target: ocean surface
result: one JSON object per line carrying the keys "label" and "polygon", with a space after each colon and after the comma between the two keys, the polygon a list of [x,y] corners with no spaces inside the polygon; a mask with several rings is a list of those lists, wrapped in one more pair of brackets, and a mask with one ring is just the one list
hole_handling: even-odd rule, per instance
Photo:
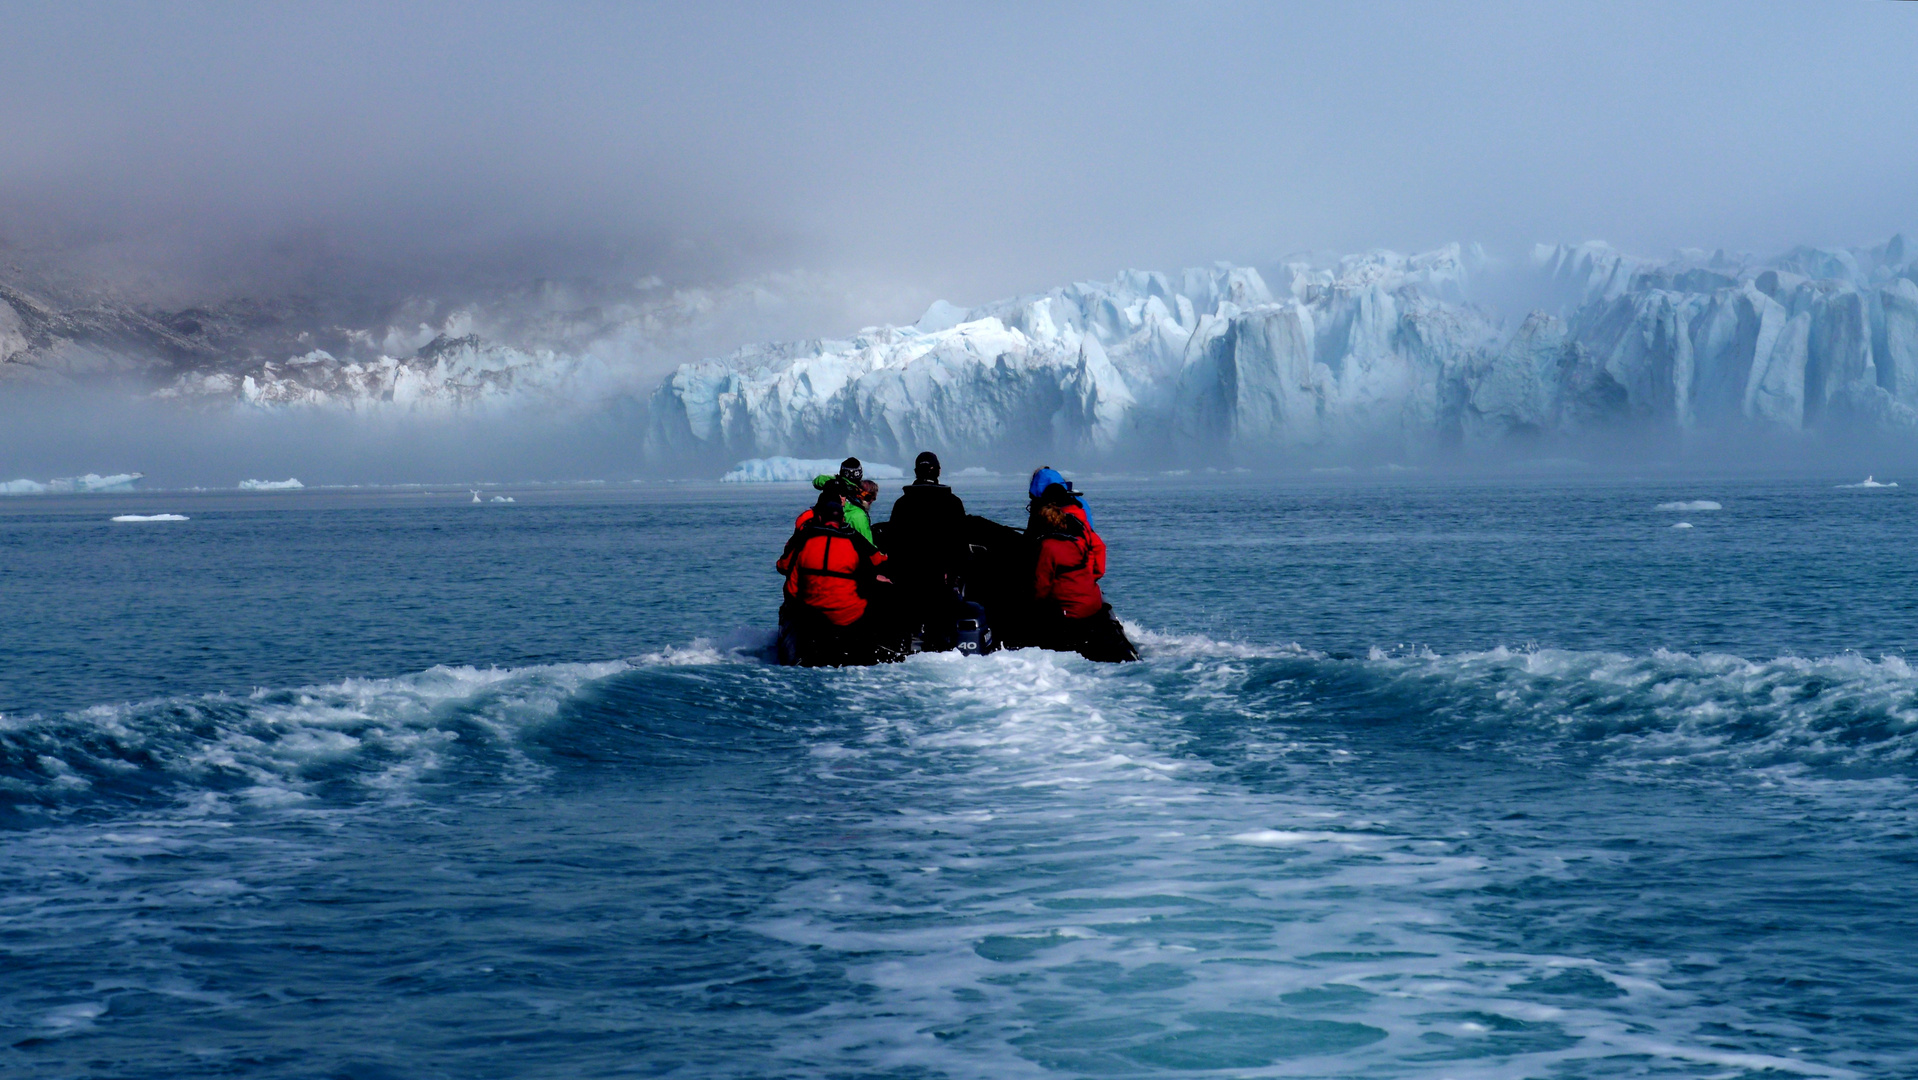
{"label": "ocean surface", "polygon": [[[627,485],[492,490],[511,504],[433,490],[176,493],[0,499],[0,1076],[26,1078],[955,1077],[1918,1077],[1918,491],[1809,480],[1448,480],[1360,474],[1282,481],[1190,476],[1087,481],[1112,563],[1105,587],[1146,658],[1120,667],[1035,650],[849,670],[783,670],[764,661],[779,596],[771,563],[808,492],[791,486]],[[1022,477],[957,480],[974,511],[1021,520]]]}

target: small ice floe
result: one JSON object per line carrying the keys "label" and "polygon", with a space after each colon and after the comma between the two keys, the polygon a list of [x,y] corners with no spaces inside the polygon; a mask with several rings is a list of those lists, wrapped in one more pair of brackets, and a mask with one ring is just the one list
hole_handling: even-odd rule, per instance
{"label": "small ice floe", "polygon": [[1673,524],[1670,528],[1677,529],[1691,529],[1695,526],[1688,522],[1681,521]]}
{"label": "small ice floe", "polygon": [[1898,487],[1897,482],[1876,482],[1873,475],[1868,475],[1863,482],[1837,485],[1842,489],[1861,489],[1894,488]]}
{"label": "small ice floe", "polygon": [[513,503],[516,501],[513,497],[507,496],[494,496],[490,501],[494,503]]}
{"label": "small ice floe", "polygon": [[186,521],[190,519],[185,515],[169,514],[164,513],[151,515],[127,514],[114,516],[110,520],[114,522],[145,522]]}
{"label": "small ice floe", "polygon": [[1715,501],[1705,500],[1669,502],[1659,504],[1653,509],[1663,512],[1682,512],[1715,511],[1723,510],[1721,504]]}
{"label": "small ice floe", "polygon": [[301,489],[305,486],[295,477],[280,481],[248,479],[241,482],[238,486],[239,490],[248,491],[265,491],[296,490]]}

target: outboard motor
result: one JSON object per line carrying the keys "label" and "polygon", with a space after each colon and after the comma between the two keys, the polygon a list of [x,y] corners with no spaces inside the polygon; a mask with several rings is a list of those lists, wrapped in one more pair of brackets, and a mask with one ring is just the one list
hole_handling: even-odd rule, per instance
{"label": "outboard motor", "polygon": [[981,655],[993,651],[997,644],[983,606],[978,603],[969,601],[961,603],[955,627],[957,650],[965,655]]}

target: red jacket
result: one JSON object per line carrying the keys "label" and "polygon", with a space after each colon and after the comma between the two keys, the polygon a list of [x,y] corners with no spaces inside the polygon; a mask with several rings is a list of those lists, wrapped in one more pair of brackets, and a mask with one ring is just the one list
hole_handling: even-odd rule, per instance
{"label": "red jacket", "polygon": [[1095,578],[1102,578],[1107,569],[1106,546],[1102,539],[1091,526],[1086,512],[1082,506],[1075,502],[1063,507],[1066,513],[1078,520],[1082,527],[1090,554],[1090,564]]}
{"label": "red jacket", "polygon": [[883,556],[842,522],[809,525],[795,533],[775,567],[786,576],[785,595],[815,610],[836,626],[850,626],[866,614],[867,602],[859,589],[862,582],[870,579]]}
{"label": "red jacket", "polygon": [[[1056,610],[1068,618],[1086,618],[1097,614],[1103,609],[1104,601],[1097,580],[1103,570],[1104,546],[1089,529],[1084,535],[1046,534],[1040,538],[1034,592],[1042,607]],[[1095,573],[1095,553],[1099,564]]]}

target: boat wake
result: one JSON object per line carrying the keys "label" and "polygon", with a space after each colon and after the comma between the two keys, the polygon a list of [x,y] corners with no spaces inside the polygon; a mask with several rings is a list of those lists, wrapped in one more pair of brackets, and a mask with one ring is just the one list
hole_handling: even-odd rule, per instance
{"label": "boat wake", "polygon": [[[591,895],[595,963],[651,973],[622,1006],[642,1043],[702,1076],[881,1072],[901,1063],[952,1077],[1134,1074],[1528,1076],[1854,1074],[1911,1062],[1791,1013],[1775,971],[1711,959],[1736,947],[1729,936],[1678,951],[1645,947],[1650,925],[1680,944],[1722,904],[1706,867],[1651,862],[1650,837],[1612,847],[1611,804],[1527,797],[1523,785],[1624,786],[1702,836],[1724,821],[1697,787],[1908,781],[1918,740],[1918,675],[1899,658],[1775,658],[1499,649],[1451,655],[1406,648],[1354,656],[1129,629],[1145,662],[1111,666],[1044,650],[918,655],[900,664],[848,669],[784,669],[768,662],[769,632],[750,630],[624,660],[508,669],[436,668],[414,675],[0,719],[0,792],[15,869],[56,857],[68,877],[15,921],[57,939],[66,897],[120,912],[126,859],[234,859],[232,824],[305,822],[218,890],[174,894],[168,918],[192,923],[219,905],[286,894],[358,832],[423,853],[465,840],[437,823],[452,813],[516,814],[565,836],[581,815],[606,814],[588,833],[620,854],[555,868],[538,830],[517,847],[488,833],[486,899],[552,892],[556,874]],[[434,963],[450,970],[547,972],[542,943],[484,936],[433,935]],[[444,851],[380,879],[400,906],[445,904]],[[477,1029],[509,1023],[485,980],[420,1001]],[[51,996],[2,1006],[83,1030],[112,1000]],[[1700,904],[1645,892],[1658,873],[1693,874]],[[1759,830],[1764,815],[1748,806],[1739,828]]]}

